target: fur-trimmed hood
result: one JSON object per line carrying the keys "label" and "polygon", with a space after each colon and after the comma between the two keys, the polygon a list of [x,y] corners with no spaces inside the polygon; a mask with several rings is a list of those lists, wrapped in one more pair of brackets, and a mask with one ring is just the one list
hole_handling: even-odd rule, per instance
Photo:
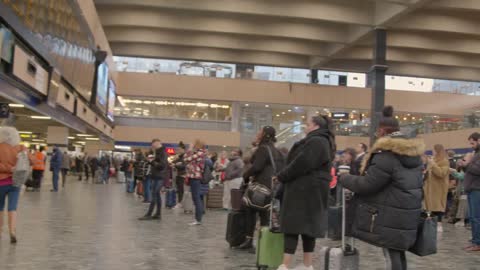
{"label": "fur-trimmed hood", "polygon": [[401,163],[406,167],[414,167],[418,166],[422,164],[421,157],[425,151],[425,145],[422,139],[409,139],[398,137],[383,137],[378,139],[374,145],[371,150],[364,159],[362,163],[361,172],[363,174],[369,162],[373,155],[379,153],[388,151],[397,154],[399,158]]}

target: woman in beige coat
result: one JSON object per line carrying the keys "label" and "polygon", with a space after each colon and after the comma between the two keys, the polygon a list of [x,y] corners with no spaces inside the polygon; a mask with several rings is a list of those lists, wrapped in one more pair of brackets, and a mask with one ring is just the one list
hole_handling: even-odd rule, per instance
{"label": "woman in beige coat", "polygon": [[442,222],[442,218],[446,210],[447,202],[447,196],[449,185],[449,163],[447,154],[443,146],[444,145],[436,144],[433,151],[434,156],[428,160],[428,176],[424,185],[424,191],[425,209],[430,212],[438,218],[438,232],[443,232]]}

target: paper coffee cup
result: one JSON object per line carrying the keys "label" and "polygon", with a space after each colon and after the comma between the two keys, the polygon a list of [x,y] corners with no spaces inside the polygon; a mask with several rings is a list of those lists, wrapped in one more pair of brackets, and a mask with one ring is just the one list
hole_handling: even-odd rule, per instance
{"label": "paper coffee cup", "polygon": [[350,171],[350,166],[346,165],[343,165],[339,166],[338,170],[340,174],[348,174]]}

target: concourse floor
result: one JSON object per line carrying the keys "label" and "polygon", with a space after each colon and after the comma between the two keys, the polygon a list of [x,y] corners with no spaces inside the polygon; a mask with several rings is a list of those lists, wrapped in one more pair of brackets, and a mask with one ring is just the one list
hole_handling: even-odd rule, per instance
{"label": "concourse floor", "polygon": [[[207,270],[234,269],[255,269],[255,256],[246,252],[230,250],[224,239],[227,214],[222,211],[208,211],[203,226],[191,227],[187,225],[194,217],[172,210],[163,210],[163,221],[138,221],[137,218],[143,214],[147,206],[132,194],[126,194],[122,184],[99,185],[82,183],[71,177],[65,190],[61,189],[59,193],[50,193],[48,184],[40,193],[23,193],[20,199],[18,233],[19,244],[11,246],[5,225],[0,243],[0,270],[133,270],[176,269],[180,270],[201,269]],[[460,251],[470,236],[466,229],[447,226],[439,241],[439,253],[433,256],[421,258],[409,255],[409,269],[458,269],[467,270],[480,269],[480,253],[470,254]],[[381,250],[364,244],[359,244],[361,255],[361,269],[385,269]],[[318,246],[328,244],[333,246],[338,244],[320,240]]]}

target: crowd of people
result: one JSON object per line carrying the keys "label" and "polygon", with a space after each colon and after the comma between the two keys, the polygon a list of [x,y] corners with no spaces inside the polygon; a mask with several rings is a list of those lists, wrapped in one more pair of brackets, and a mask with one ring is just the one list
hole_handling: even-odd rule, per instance
{"label": "crowd of people", "polygon": [[[150,149],[146,152],[137,149],[132,157],[120,158],[103,155],[99,158],[92,156],[71,156],[54,146],[49,162],[52,175],[53,191],[57,191],[60,177],[64,188],[69,172],[79,178],[106,184],[113,175],[126,183],[126,191],[143,197],[143,202],[149,204],[144,215],[139,220],[162,220],[162,195],[168,208],[182,209],[193,212],[192,226],[202,225],[207,194],[213,185],[223,184],[223,208],[230,211],[234,202],[233,191],[242,192],[244,205],[240,209],[245,215],[245,240],[233,247],[242,250],[254,250],[254,237],[258,220],[261,227],[272,227],[270,208],[256,205],[248,197],[254,186],[263,188],[263,192],[275,191],[267,198],[280,200],[279,227],[284,238],[283,261],[278,269],[283,270],[290,268],[300,237],[303,243],[303,264],[295,269],[313,269],[313,256],[316,239],[325,237],[325,217],[328,210],[338,199],[340,189],[345,189],[350,195],[348,231],[351,236],[373,245],[383,248],[389,269],[400,270],[407,269],[406,253],[416,242],[418,225],[423,213],[436,218],[438,234],[444,231],[443,223],[448,222],[471,228],[472,238],[465,250],[471,252],[480,251],[480,133],[474,133],[467,139],[473,151],[459,158],[439,144],[434,145],[431,154],[426,152],[424,142],[415,138],[408,138],[401,132],[399,123],[393,115],[393,107],[387,106],[379,120],[376,141],[370,149],[365,143],[339,151],[336,146],[333,122],[326,116],[314,116],[306,121],[306,137],[295,143],[291,149],[276,149],[276,130],[270,126],[263,127],[246,156],[239,148],[230,152],[210,153],[203,141],[197,140],[188,145],[179,143],[176,155],[170,157],[160,139],[153,139]],[[18,152],[28,151],[20,145],[20,139],[15,129],[10,127],[0,127],[0,231],[3,224],[3,211],[7,197],[10,236],[13,244],[17,241],[15,227],[19,188],[11,184]],[[26,184],[35,190],[40,189],[48,158],[42,147],[30,154],[32,170],[32,181]]]}

